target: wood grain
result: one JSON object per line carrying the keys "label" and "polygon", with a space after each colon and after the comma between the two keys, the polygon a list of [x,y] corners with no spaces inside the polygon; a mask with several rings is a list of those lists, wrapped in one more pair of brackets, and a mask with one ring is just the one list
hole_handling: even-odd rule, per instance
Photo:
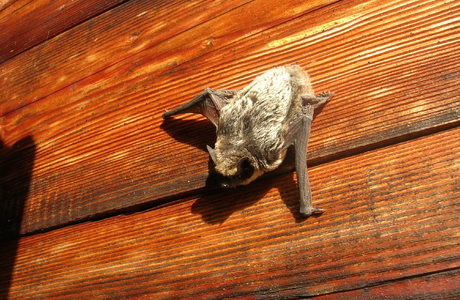
{"label": "wood grain", "polygon": [[[273,0],[239,1],[234,0],[220,1],[186,1],[182,0],[170,1],[158,1],[154,6],[150,1],[134,0],[126,3],[73,29],[68,32],[29,51],[27,55],[16,58],[0,66],[0,70],[3,75],[3,88],[0,98],[2,102],[0,115],[12,111],[71,85],[95,73],[97,75],[91,81],[106,73],[102,71],[115,64],[124,65],[123,74],[141,66],[152,69],[154,64],[158,67],[170,69],[182,61],[176,59],[164,60],[172,54],[186,51],[193,59],[216,49],[216,38],[222,39],[219,43],[228,44],[237,40],[281,23],[296,16],[330,3],[335,0],[317,0],[306,2],[299,0],[292,0],[284,2],[277,2]],[[135,57],[139,52],[144,54]]]}
{"label": "wood grain", "polygon": [[460,269],[455,270],[430,274],[429,275],[391,282],[380,285],[368,287],[360,289],[327,295],[314,297],[316,299],[325,300],[332,299],[336,300],[361,299],[370,299],[374,300],[387,299],[458,299],[460,296]]}
{"label": "wood grain", "polygon": [[0,53],[0,64],[24,51],[52,38],[68,29],[89,19],[115,6],[124,0],[111,0],[71,1],[59,0],[55,1],[41,0],[18,0],[6,8],[0,11]]}
{"label": "wood grain", "polygon": [[[298,192],[290,174],[267,180],[262,180],[243,188],[207,196],[187,198],[151,211],[70,226],[46,233],[25,237],[19,240],[10,294],[11,298],[145,297],[150,298],[232,298],[236,297],[267,298],[295,298],[344,292],[370,287],[371,295],[385,289],[385,285],[400,280],[399,289],[410,281],[419,284],[421,292],[429,293],[431,285],[421,286],[429,274],[448,288],[444,295],[458,295],[459,287],[454,281],[460,269],[460,192],[459,188],[460,156],[460,128],[450,130],[313,167],[311,171],[315,204],[327,210],[322,216],[303,220],[297,218]],[[8,253],[10,244],[5,242],[0,247],[0,253]]]}
{"label": "wood grain", "polygon": [[[96,216],[105,216],[128,208],[162,202],[182,194],[193,193],[205,187],[208,157],[204,150],[206,144],[213,144],[213,128],[200,117],[192,116],[162,124],[160,115],[164,108],[170,108],[189,99],[206,86],[218,88],[238,88],[246,84],[257,74],[274,65],[298,62],[310,72],[317,90],[332,89],[337,95],[314,122],[310,149],[310,162],[316,163],[374,148],[397,141],[458,125],[460,108],[459,73],[460,44],[456,42],[460,36],[460,27],[454,21],[460,8],[458,2],[420,1],[392,1],[385,4],[374,2],[342,1],[298,16],[290,20],[256,33],[235,30],[229,23],[235,22],[224,14],[150,48],[28,105],[4,115],[0,134],[9,146],[26,135],[34,136],[36,151],[32,181],[22,223],[21,234],[63,225]],[[194,33],[212,32],[209,26],[217,24],[224,30],[228,24],[231,31],[213,41],[217,46],[222,38],[225,46],[203,54],[200,42],[190,46],[184,42],[194,38],[205,42],[210,34],[198,37]],[[161,46],[168,55],[156,56]],[[245,14],[236,8],[231,14]],[[181,62],[176,67],[170,66],[170,62]],[[55,76],[47,71],[45,76]]]}
{"label": "wood grain", "polygon": [[10,5],[18,1],[12,0],[1,0],[0,3],[0,11],[6,10]]}

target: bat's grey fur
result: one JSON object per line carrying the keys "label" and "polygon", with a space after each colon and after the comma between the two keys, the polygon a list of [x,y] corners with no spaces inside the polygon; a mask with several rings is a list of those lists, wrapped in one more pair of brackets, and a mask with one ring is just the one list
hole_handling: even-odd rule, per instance
{"label": "bat's grey fur", "polygon": [[[333,93],[322,93],[315,97],[308,74],[296,65],[273,68],[255,78],[251,84],[239,91],[221,91],[207,89],[201,94],[189,103],[164,114],[165,118],[177,113],[190,112],[200,112],[209,118],[217,127],[217,140],[214,149],[207,147],[215,164],[216,171],[228,179],[224,185],[231,186],[246,184],[251,182],[264,173],[276,169],[282,162],[290,145],[296,143],[296,167],[298,175],[304,182],[298,182],[301,189],[301,197],[310,198],[310,191],[306,174],[306,147],[314,108],[324,103]],[[311,199],[301,199],[301,212],[306,215],[323,212],[322,210],[311,207]],[[299,176],[300,171],[305,176]]]}
{"label": "bat's grey fur", "polygon": [[[289,125],[293,120],[295,116],[300,114],[301,106],[301,95],[313,93],[308,75],[298,66],[289,66],[272,69],[257,77],[251,84],[239,91],[221,111],[217,133],[217,141],[215,146],[216,170],[225,176],[232,176],[236,175],[238,163],[244,158],[248,158],[259,176],[264,173],[276,169],[282,162],[286,153],[286,137],[289,129]],[[258,176],[253,176],[241,183],[247,184]]]}

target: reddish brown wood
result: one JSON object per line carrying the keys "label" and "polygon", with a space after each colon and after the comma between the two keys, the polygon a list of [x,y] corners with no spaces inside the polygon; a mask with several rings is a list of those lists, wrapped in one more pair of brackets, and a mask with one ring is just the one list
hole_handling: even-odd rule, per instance
{"label": "reddish brown wood", "polygon": [[[98,86],[94,83],[106,74],[106,69],[115,64],[123,68],[122,77],[128,80],[126,72],[139,76],[138,71],[145,75],[159,68],[164,72],[184,61],[195,58],[235,41],[286,21],[299,15],[338,0],[318,0],[306,2],[299,0],[280,2],[273,0],[242,1],[230,0],[217,2],[200,0],[192,1],[177,0],[172,2],[160,1],[160,5],[154,5],[149,1],[134,0],[126,3],[73,29],[38,47],[29,51],[27,55],[19,57],[5,63],[0,69],[3,74],[3,88],[0,95],[1,106],[0,115],[41,99],[54,92],[58,91],[92,75],[90,91]],[[178,53],[181,57],[169,57]]]}
{"label": "reddish brown wood", "polygon": [[3,0],[1,1],[0,2],[0,11],[6,10],[9,6],[12,6],[10,5],[14,3],[19,1],[14,0]]}
{"label": "reddish brown wood", "polygon": [[388,283],[381,285],[373,286],[355,290],[315,297],[315,299],[328,300],[370,299],[374,300],[385,299],[460,299],[460,268],[455,270],[437,273]]}
{"label": "reddish brown wood", "polygon": [[[460,268],[460,195],[458,175],[460,171],[460,128],[450,130],[313,167],[311,171],[315,203],[327,211],[322,216],[301,221],[297,218],[298,192],[290,174],[281,176],[226,193],[186,199],[151,211],[80,224],[19,239],[10,295],[14,298],[146,297],[232,298],[236,297],[281,298],[320,295],[367,288],[378,294],[377,285],[402,280],[386,291],[393,295],[411,278],[419,285],[427,274],[445,272],[432,277],[449,289],[445,294],[458,294],[458,284],[453,283]],[[11,242],[1,244],[0,253],[8,253]],[[430,286],[424,286],[427,293]]]}
{"label": "reddish brown wood", "polygon": [[95,0],[73,1],[59,0],[55,1],[43,0],[19,0],[0,11],[0,53],[0,63],[1,63],[18,54],[47,40],[48,40],[70,28],[91,18],[123,2],[123,0]]}
{"label": "reddish brown wood", "polygon": [[[194,116],[171,122],[161,127],[161,111],[188,100],[207,86],[218,88],[238,88],[246,84],[259,72],[274,65],[297,62],[309,70],[317,90],[332,89],[337,95],[314,122],[310,151],[310,159],[317,162],[376,147],[416,135],[457,125],[459,121],[458,61],[460,46],[456,41],[460,35],[460,29],[454,21],[459,8],[457,2],[416,1],[393,1],[388,4],[344,1],[304,14],[300,10],[292,20],[256,34],[243,30],[245,24],[236,22],[242,27],[237,31],[235,21],[224,14],[167,40],[128,58],[25,107],[4,116],[0,135],[9,147],[26,135],[32,135],[37,146],[33,177],[25,209],[21,233],[27,233],[73,222],[99,214],[107,215],[132,206],[149,204],[205,187],[208,155],[203,151],[206,144],[212,144],[213,128],[200,117]],[[190,40],[207,41],[214,25],[224,34],[215,38],[209,46],[233,43],[216,51],[204,50],[199,42],[189,45]],[[244,15],[246,10],[238,8],[230,10],[231,16]],[[104,25],[116,14],[96,17]],[[54,69],[45,72],[42,78],[56,79]],[[170,62],[182,62],[174,68]],[[109,57],[115,50],[104,52]],[[2,108],[15,102],[7,101]],[[125,9],[122,5],[113,11]],[[77,65],[75,58],[69,64]],[[35,91],[26,97],[33,97]]]}

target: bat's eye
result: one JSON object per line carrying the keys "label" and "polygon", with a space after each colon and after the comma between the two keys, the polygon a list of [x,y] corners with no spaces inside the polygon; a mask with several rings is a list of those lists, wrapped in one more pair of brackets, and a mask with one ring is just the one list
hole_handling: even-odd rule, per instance
{"label": "bat's eye", "polygon": [[239,172],[238,177],[240,177],[242,179],[247,179],[251,177],[252,176],[254,172],[254,168],[248,159],[243,159],[240,164]]}

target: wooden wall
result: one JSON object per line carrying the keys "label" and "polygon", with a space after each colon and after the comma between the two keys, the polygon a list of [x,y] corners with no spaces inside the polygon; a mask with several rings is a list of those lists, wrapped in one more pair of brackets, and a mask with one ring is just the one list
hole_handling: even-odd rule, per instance
{"label": "wooden wall", "polygon": [[[254,0],[238,1],[128,0],[7,0],[0,3],[0,298],[202,298],[291,298],[314,297],[321,299],[446,299],[460,296],[460,2],[451,0],[388,0],[384,1],[344,0]],[[163,110],[184,103],[207,87],[238,90],[270,67],[298,63],[310,73],[316,91],[331,90],[337,94],[313,122],[308,158],[314,203],[327,210],[322,216],[303,219],[298,213],[298,193],[295,174],[289,160],[275,173],[245,187],[224,191],[206,185],[209,160],[205,145],[215,143],[214,127],[198,115],[184,115],[164,123],[161,117]]]}

